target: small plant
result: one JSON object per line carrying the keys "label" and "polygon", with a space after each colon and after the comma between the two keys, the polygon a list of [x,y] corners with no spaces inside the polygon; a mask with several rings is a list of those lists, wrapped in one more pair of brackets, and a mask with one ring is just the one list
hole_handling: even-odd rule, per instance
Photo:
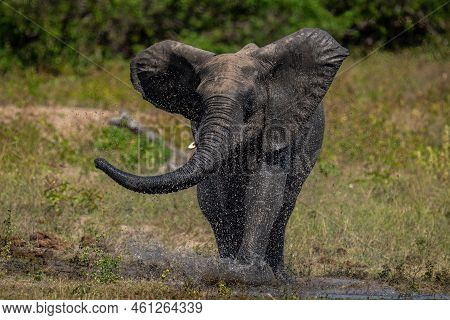
{"label": "small plant", "polygon": [[164,282],[170,274],[171,273],[169,269],[165,269],[162,273],[160,279],[161,277],[161,282]]}
{"label": "small plant", "polygon": [[426,265],[426,270],[423,276],[423,280],[427,281],[431,281],[433,279],[434,269],[435,267],[433,263],[432,262],[428,262]]}
{"label": "small plant", "polygon": [[448,288],[449,285],[450,287],[450,276],[447,268],[442,270],[438,271],[435,274],[435,281],[443,286]]}
{"label": "small plant", "polygon": [[448,179],[449,175],[450,161],[449,151],[450,147],[450,128],[447,124],[443,130],[440,147],[435,147],[427,146],[424,151],[416,151],[415,154],[418,164],[424,168],[427,172],[436,176],[444,181]]}
{"label": "small plant", "polygon": [[183,292],[191,299],[200,299],[201,297],[201,289],[197,286],[196,286],[191,278],[187,278],[182,287]]}
{"label": "small plant", "polygon": [[230,298],[232,293],[232,292],[231,288],[227,286],[225,282],[223,280],[218,283],[218,294],[220,298],[225,299]]}
{"label": "small plant", "polygon": [[327,177],[330,176],[334,176],[339,174],[340,173],[338,167],[333,164],[333,163],[325,161],[326,160],[320,160],[318,163],[318,167],[320,172],[325,176]]}
{"label": "small plant", "polygon": [[77,188],[64,181],[59,181],[58,179],[47,177],[46,180],[47,187],[44,192],[44,197],[46,200],[48,210],[55,213],[60,214],[68,207],[73,209],[76,212],[82,214],[90,214],[96,211],[98,208],[97,202],[101,199],[101,197],[97,190],[86,188]]}
{"label": "small plant", "polygon": [[385,279],[385,280],[389,279],[392,273],[392,272],[389,266],[385,264],[385,265],[382,266],[382,270],[380,271],[379,275],[378,275],[380,279]]}
{"label": "small plant", "polygon": [[12,237],[14,231],[14,227],[12,221],[11,209],[10,211],[9,209],[6,218],[3,222],[3,232],[4,236],[0,238],[1,243],[2,245],[0,249],[0,257],[5,259],[9,259],[11,257]]}
{"label": "small plant", "polygon": [[91,289],[90,285],[82,284],[78,286],[77,286],[73,289],[71,293],[74,297],[81,298],[85,297],[91,290]]}
{"label": "small plant", "polygon": [[121,258],[118,256],[113,256],[106,253],[102,249],[97,249],[96,252],[97,258],[94,264],[95,271],[92,274],[93,279],[101,283],[111,283],[116,281],[120,279],[120,276],[118,274]]}
{"label": "small plant", "polygon": [[39,271],[34,272],[32,275],[33,280],[37,282],[38,282],[42,281],[44,276],[44,272],[41,270],[37,270]]}
{"label": "small plant", "polygon": [[101,197],[97,190],[85,188],[79,188],[77,189],[73,189],[71,193],[72,194],[71,199],[71,206],[81,213],[88,214],[92,213],[98,209],[98,204],[97,204]]}
{"label": "small plant", "polygon": [[162,273],[160,277],[160,280],[158,284],[159,284],[159,288],[162,290],[167,289],[166,282],[171,272],[169,269],[165,269]]}
{"label": "small plant", "polygon": [[78,154],[76,150],[71,143],[71,142],[55,132],[52,138],[49,142],[50,148],[58,160],[65,162],[74,164],[78,162],[80,157],[77,156]]}
{"label": "small plant", "polygon": [[47,187],[44,191],[44,197],[46,200],[48,206],[48,210],[60,214],[63,209],[63,205],[64,201],[68,199],[69,195],[68,194],[68,182],[60,182],[56,179],[53,179],[47,176],[46,181]]}
{"label": "small plant", "polygon": [[426,254],[427,246],[427,242],[425,238],[420,237],[415,240],[415,243],[417,247],[419,254],[422,256]]}
{"label": "small plant", "polygon": [[74,259],[74,261],[79,264],[81,274],[88,279],[92,279],[100,283],[111,283],[120,279],[119,272],[121,257],[119,256],[109,254],[102,249],[95,246],[87,246],[82,248]]}
{"label": "small plant", "polygon": [[78,256],[79,262],[84,266],[88,266],[90,261],[91,248],[88,246],[83,248],[82,247],[81,251]]}
{"label": "small plant", "polygon": [[154,170],[170,158],[170,150],[164,146],[163,142],[157,141],[151,141],[140,135],[133,134],[127,128],[109,127],[104,127],[94,135],[94,147],[98,150],[102,152],[106,151],[111,152],[113,157],[127,167],[135,170],[140,163],[147,169]]}

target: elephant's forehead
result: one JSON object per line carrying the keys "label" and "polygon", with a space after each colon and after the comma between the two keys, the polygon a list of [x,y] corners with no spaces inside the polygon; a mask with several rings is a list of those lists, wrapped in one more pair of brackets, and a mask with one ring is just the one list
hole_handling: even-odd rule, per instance
{"label": "elephant's forehead", "polygon": [[249,76],[257,71],[258,67],[257,61],[253,58],[246,55],[234,54],[220,54],[210,59],[201,69],[201,73],[213,73],[230,76]]}

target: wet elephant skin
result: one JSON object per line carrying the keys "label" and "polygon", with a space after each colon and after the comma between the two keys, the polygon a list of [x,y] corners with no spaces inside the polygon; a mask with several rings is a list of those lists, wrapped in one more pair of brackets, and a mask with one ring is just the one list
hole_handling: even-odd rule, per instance
{"label": "wet elephant skin", "polygon": [[192,157],[179,169],[157,176],[138,176],[119,170],[101,158],[95,159],[95,165],[123,187],[136,192],[154,194],[174,192],[197,185],[198,200],[201,210],[210,223],[216,238],[220,256],[243,266],[264,278],[285,278],[283,255],[285,228],[302,186],[316,162],[322,143],[324,128],[324,115],[322,100],[342,62],[349,53],[326,32],[318,29],[302,29],[261,48],[254,44],[248,44],[236,53],[216,54],[170,40],[156,43],[136,56],[131,63],[131,81],[142,97],[160,109],[182,115],[191,121],[196,150]]}

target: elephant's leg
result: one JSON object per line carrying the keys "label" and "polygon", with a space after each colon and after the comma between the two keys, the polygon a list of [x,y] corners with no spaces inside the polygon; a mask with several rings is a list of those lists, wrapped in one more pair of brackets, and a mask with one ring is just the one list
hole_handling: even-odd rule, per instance
{"label": "elephant's leg", "polygon": [[238,220],[237,217],[225,215],[221,218],[216,217],[210,220],[210,223],[214,232],[216,240],[218,246],[219,254],[221,258],[228,258],[235,259],[237,255],[242,240],[243,228],[243,223]]}
{"label": "elephant's leg", "polygon": [[260,171],[250,176],[247,187],[245,199],[245,224],[242,242],[238,255],[238,261],[245,263],[260,263],[265,262],[264,260],[271,230],[281,208],[283,203],[283,198],[287,175],[276,165],[271,165],[264,163]]}
{"label": "elephant's leg", "polygon": [[239,191],[238,186],[231,186],[227,179],[220,177],[215,177],[206,180],[199,184],[197,192],[198,200],[201,209],[212,227],[216,240],[220,257],[223,258],[235,258],[239,249],[242,238],[243,231],[242,208],[238,203],[230,206],[230,198],[233,198],[234,202],[238,201],[237,196],[230,195],[230,190]]}
{"label": "elephant's leg", "polygon": [[285,232],[288,221],[296,203],[297,198],[301,188],[301,182],[298,177],[288,176],[286,184],[287,187],[285,193],[284,201],[279,214],[273,225],[272,229],[270,233],[269,240],[266,252],[266,261],[267,261],[278,278],[285,278],[284,267],[284,252]]}
{"label": "elephant's leg", "polygon": [[283,277],[284,269],[284,259],[283,261],[285,232],[289,218],[295,206],[296,201],[303,185],[313,168],[319,155],[322,144],[324,129],[324,113],[323,106],[320,105],[310,119],[303,134],[298,140],[298,144],[293,147],[292,171],[287,180],[283,204],[279,215],[272,228],[266,254],[266,258],[275,273],[279,273]]}

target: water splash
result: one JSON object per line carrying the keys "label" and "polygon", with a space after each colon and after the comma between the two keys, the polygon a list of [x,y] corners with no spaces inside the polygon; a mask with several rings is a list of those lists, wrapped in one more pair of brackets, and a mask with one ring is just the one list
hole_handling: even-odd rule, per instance
{"label": "water splash", "polygon": [[171,276],[164,280],[167,285],[181,285],[187,282],[207,287],[216,284],[220,281],[224,281],[228,284],[236,284],[233,288],[233,294],[237,296],[244,296],[250,298],[267,298],[336,299],[450,299],[447,294],[426,294],[414,293],[406,294],[398,292],[391,286],[371,280],[363,280],[344,278],[333,278],[325,277],[305,278],[293,277],[290,282],[281,283],[275,280],[272,273],[267,270],[264,265],[242,265],[233,260],[201,255],[191,250],[184,248],[169,250],[155,240],[144,239],[137,237],[132,237],[120,249],[124,255],[123,276],[134,279],[161,280],[162,275],[168,271]]}

